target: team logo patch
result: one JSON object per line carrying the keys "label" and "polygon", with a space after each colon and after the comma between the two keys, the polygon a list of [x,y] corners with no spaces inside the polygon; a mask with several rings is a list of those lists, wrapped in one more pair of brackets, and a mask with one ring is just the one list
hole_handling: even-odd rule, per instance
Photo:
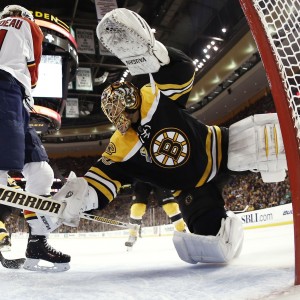
{"label": "team logo patch", "polygon": [[111,155],[116,152],[116,148],[115,143],[114,145],[111,141],[106,148],[105,152],[110,155]]}
{"label": "team logo patch", "polygon": [[173,168],[181,166],[186,163],[189,158],[190,154],[190,145],[188,140],[185,134],[180,130],[176,128],[165,128],[157,133],[153,138],[151,142],[150,149],[150,153],[153,161],[158,165],[165,168]]}

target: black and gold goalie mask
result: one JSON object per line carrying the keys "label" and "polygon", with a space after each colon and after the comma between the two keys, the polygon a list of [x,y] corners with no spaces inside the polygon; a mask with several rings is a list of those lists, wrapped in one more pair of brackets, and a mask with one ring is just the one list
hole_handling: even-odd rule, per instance
{"label": "black and gold goalie mask", "polygon": [[141,99],[138,88],[129,82],[116,82],[107,87],[103,92],[101,98],[101,107],[104,113],[107,117],[123,135],[124,135],[131,125],[131,121],[128,115],[133,113],[138,110],[141,104]]}

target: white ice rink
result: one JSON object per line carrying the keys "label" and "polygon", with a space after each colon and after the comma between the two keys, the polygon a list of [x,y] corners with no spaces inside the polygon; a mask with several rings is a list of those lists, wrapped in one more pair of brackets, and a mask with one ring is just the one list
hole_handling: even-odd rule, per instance
{"label": "white ice rink", "polygon": [[[45,300],[82,300],[86,299],[121,300],[186,300],[215,300],[274,299],[300,299],[300,287],[294,287],[294,258],[293,225],[287,225],[260,229],[246,230],[244,246],[241,256],[227,265],[217,264],[204,264],[190,265],[180,260],[173,246],[172,236],[163,237],[141,238],[129,253],[124,245],[125,238],[50,239],[50,244],[58,249],[72,255],[70,271],[59,273],[48,273],[32,272],[24,270],[11,270],[0,267],[0,287],[1,299],[16,300],[20,299]],[[7,258],[24,256],[26,244],[26,239],[14,239],[12,252],[4,253]]]}

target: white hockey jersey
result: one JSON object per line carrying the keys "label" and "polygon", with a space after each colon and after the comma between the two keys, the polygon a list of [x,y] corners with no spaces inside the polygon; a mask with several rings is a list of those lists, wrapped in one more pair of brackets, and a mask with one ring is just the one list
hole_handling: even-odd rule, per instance
{"label": "white hockey jersey", "polygon": [[43,34],[39,26],[27,18],[17,17],[8,17],[0,20],[0,69],[1,69],[9,73],[21,83],[22,83],[25,88],[27,96],[31,96],[31,89],[35,87],[38,79],[38,66],[40,62],[42,53],[42,48]]}

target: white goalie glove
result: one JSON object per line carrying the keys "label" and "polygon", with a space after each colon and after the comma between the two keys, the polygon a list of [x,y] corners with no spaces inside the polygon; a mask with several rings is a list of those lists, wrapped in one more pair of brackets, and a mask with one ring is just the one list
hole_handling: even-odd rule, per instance
{"label": "white goalie glove", "polygon": [[278,118],[276,113],[271,113],[269,114],[259,114],[248,117],[234,124],[229,127],[228,167],[230,170],[237,171],[244,171],[248,170],[261,173],[262,179],[265,182],[276,182],[283,181],[286,175],[287,165],[284,147],[279,123]]}
{"label": "white goalie glove", "polygon": [[99,23],[96,29],[97,36],[102,45],[121,60],[128,68],[132,75],[137,75],[141,74],[154,73],[158,71],[161,65],[169,64],[170,60],[167,50],[164,45],[157,41],[155,39],[153,32],[145,20],[136,13],[124,8],[118,8],[108,12]]}
{"label": "white goalie glove", "polygon": [[73,227],[78,227],[80,219],[80,214],[85,211],[96,209],[98,206],[98,199],[96,191],[91,187],[90,187],[85,179],[81,177],[76,177],[75,173],[71,172],[66,183],[53,197],[53,199],[61,201],[65,203],[65,208],[60,218],[60,223]]}

